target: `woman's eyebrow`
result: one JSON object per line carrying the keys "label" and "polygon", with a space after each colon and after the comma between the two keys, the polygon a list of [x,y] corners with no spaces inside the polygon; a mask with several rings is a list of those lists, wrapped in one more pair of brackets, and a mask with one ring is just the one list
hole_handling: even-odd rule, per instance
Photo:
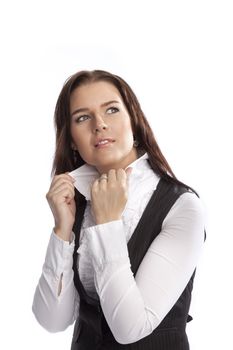
{"label": "woman's eyebrow", "polygon": [[[82,112],[89,111],[89,109],[87,108],[79,108],[75,110],[71,113],[71,117],[72,116],[77,113]],[[101,103],[101,107],[107,106],[108,105],[112,103],[120,103],[120,102],[115,100],[111,100],[111,101],[106,102],[102,104]]]}

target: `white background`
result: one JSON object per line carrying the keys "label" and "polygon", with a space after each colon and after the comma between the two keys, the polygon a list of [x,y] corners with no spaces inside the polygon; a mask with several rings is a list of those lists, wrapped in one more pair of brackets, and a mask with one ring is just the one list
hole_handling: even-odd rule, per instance
{"label": "white background", "polygon": [[73,326],[61,333],[50,334],[37,323],[31,311],[31,307],[34,291],[40,275],[48,241],[53,225],[53,218],[45,198],[50,182],[50,174],[54,149],[53,113],[56,100],[64,82],[70,75],[81,69],[105,69],[121,76],[129,83],[137,95],[162,150],[178,178],[192,186],[197,190],[205,203],[208,214],[205,250],[198,267],[190,312],[194,319],[187,327],[192,350],[231,348],[232,304],[232,194],[232,128],[230,124],[233,114],[233,14],[231,1],[145,1],[120,0],[78,1],[21,1],[2,2],[0,10],[1,60],[0,70],[1,122],[0,150],[1,154],[1,275],[0,302],[1,332],[0,349],[69,349]]}

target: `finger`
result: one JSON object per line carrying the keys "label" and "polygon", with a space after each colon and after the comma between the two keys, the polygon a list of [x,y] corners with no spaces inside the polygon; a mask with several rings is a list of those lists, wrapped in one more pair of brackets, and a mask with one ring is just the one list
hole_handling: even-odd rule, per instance
{"label": "finger", "polygon": [[59,180],[52,184],[51,185],[51,190],[55,189],[62,184],[66,184],[72,187],[74,187],[74,183],[66,179],[62,178],[59,179]]}
{"label": "finger", "polygon": [[68,182],[74,183],[76,180],[74,178],[67,174],[61,174],[59,175],[55,175],[51,183],[51,185],[53,185],[58,182],[62,180],[62,179],[65,180],[70,181]]}
{"label": "finger", "polygon": [[106,178],[98,180],[98,188],[101,189],[106,190],[108,183],[108,179],[104,179]]}
{"label": "finger", "polygon": [[133,168],[132,167],[128,167],[125,171],[127,178],[127,180],[130,176],[133,170]]}
{"label": "finger", "polygon": [[108,176],[108,183],[116,182],[117,178],[116,175],[116,171],[115,169],[111,169],[110,171],[109,169]]}
{"label": "finger", "polygon": [[91,190],[91,195],[92,197],[93,193],[97,193],[99,189],[99,180],[97,179],[92,183]]}
{"label": "finger", "polygon": [[64,199],[66,202],[70,202],[74,197],[72,191],[68,190],[70,189],[65,188],[56,193],[57,194],[52,194],[51,198],[54,204],[59,204],[64,203]]}
{"label": "finger", "polygon": [[74,191],[74,187],[71,185],[67,183],[63,183],[61,184],[56,186],[56,188],[54,188],[48,192],[48,194],[50,197],[54,195],[63,190],[68,189],[73,193],[75,193]]}
{"label": "finger", "polygon": [[65,175],[68,175],[68,178],[70,178],[72,182],[75,182],[76,180],[77,179],[68,173],[70,172],[66,172]]}
{"label": "finger", "polygon": [[55,181],[52,183],[51,183],[50,187],[50,191],[54,191],[55,190],[60,186],[62,185],[60,184],[67,184],[67,185],[72,187],[73,189],[74,185],[74,182],[72,182],[69,180],[65,178],[61,177],[62,178],[57,179],[55,183]]}
{"label": "finger", "polygon": [[50,194],[47,195],[47,199],[49,202],[50,203],[54,205],[58,205],[65,202],[68,198],[69,202],[72,199],[74,199],[74,195],[73,194],[70,190],[66,188],[67,189],[63,189],[56,193]]}
{"label": "finger", "polygon": [[67,183],[63,183],[59,185],[50,192],[53,194],[55,194],[61,191],[62,190],[68,189],[74,194],[75,194],[74,187],[72,184]]}
{"label": "finger", "polygon": [[104,188],[105,188],[108,181],[108,177],[107,173],[104,173],[100,175],[101,176],[97,179],[98,181],[98,183],[99,187]]}
{"label": "finger", "polygon": [[127,179],[126,172],[125,173],[124,169],[120,168],[121,169],[118,169],[116,174],[117,180],[123,183],[125,183]]}
{"label": "finger", "polygon": [[60,178],[65,178],[72,181],[73,179],[74,181],[74,177],[73,177],[67,173],[63,174],[65,173],[57,175],[54,176],[54,180],[56,180]]}

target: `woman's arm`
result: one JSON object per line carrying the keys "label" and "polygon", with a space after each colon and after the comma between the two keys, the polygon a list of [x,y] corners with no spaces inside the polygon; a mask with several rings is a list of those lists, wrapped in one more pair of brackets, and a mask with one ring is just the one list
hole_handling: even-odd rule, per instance
{"label": "woman's arm", "polygon": [[50,238],[42,271],[34,296],[32,308],[34,314],[37,320],[44,328],[50,332],[59,332],[65,330],[68,326],[72,324],[77,317],[79,306],[79,297],[73,282],[73,271],[72,267],[73,263],[74,240],[70,243],[58,237],[56,233],[53,231]]}
{"label": "woman's arm", "polygon": [[194,193],[186,193],[180,196],[169,212],[163,223],[161,232],[152,243],[141,264],[134,279],[129,260],[126,240],[122,221],[118,220],[90,227],[84,231],[93,257],[93,265],[95,272],[95,283],[103,311],[110,328],[118,342],[124,344],[135,342],[148,335],[157,327],[181,295],[196,267],[204,243],[204,211],[200,200]]}
{"label": "woman's arm", "polygon": [[75,180],[66,173],[65,174],[55,175],[52,180],[49,190],[46,196],[49,205],[54,216],[55,228],[51,235],[40,279],[35,292],[32,309],[39,323],[46,329],[51,332],[57,332],[65,330],[69,325],[73,323],[78,312],[79,304],[79,298],[75,289],[73,281],[73,272],[72,268],[73,264],[74,236],[72,229],[75,219],[76,208],[74,186]]}

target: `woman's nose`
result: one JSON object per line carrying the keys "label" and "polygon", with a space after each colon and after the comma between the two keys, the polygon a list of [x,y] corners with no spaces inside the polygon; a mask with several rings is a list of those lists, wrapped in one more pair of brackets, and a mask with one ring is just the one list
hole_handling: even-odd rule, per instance
{"label": "woman's nose", "polygon": [[96,120],[94,127],[94,131],[97,132],[102,130],[103,129],[107,129],[108,125],[107,127],[106,121],[105,123],[103,119],[98,119],[100,120]]}

